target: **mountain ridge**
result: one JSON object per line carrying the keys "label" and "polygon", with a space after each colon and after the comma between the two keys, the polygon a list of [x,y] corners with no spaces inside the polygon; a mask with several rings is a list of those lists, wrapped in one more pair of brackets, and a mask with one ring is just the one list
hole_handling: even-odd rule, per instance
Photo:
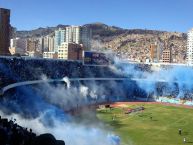
{"label": "mountain ridge", "polygon": [[[186,33],[176,32],[172,32],[156,30],[138,29],[126,29],[114,26],[111,26],[98,22],[94,23],[93,23],[82,25],[85,27],[91,28],[93,34],[92,49],[109,50],[109,49],[116,53],[118,55],[126,59],[130,59],[144,62],[146,59],[150,58],[150,45],[157,43],[163,48],[160,49],[164,50],[167,49],[171,49],[173,62],[178,63],[185,63],[186,55],[186,47],[187,35]],[[66,25],[60,24],[55,27],[39,28],[34,30],[28,31],[17,31],[16,34],[17,37],[27,38],[34,37],[39,37],[49,35],[49,34],[54,35],[54,31],[58,29],[59,28],[64,28],[70,25]]]}

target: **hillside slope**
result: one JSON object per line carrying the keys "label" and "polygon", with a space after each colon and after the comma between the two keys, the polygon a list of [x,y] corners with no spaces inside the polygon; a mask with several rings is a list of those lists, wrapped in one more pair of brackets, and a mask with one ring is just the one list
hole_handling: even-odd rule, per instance
{"label": "hillside slope", "polygon": [[[159,44],[160,48],[163,50],[169,48],[171,48],[172,52],[172,56],[173,62],[185,63],[186,53],[186,46],[187,36],[185,33],[171,32],[151,30],[133,29],[125,29],[113,26],[109,26],[105,24],[101,23],[93,23],[91,24],[85,24],[84,26],[92,29],[93,37],[93,49],[107,50],[111,50],[115,52],[116,52],[116,54],[126,59],[138,60],[145,61],[147,57],[148,59],[150,56],[150,50],[149,48],[151,44],[155,44],[155,43]],[[44,36],[50,34],[54,35],[53,34],[54,31],[59,28],[64,28],[69,25],[59,25],[55,27],[39,28],[35,30],[29,31],[17,31],[17,37],[23,37],[27,38],[32,37],[37,37]]]}

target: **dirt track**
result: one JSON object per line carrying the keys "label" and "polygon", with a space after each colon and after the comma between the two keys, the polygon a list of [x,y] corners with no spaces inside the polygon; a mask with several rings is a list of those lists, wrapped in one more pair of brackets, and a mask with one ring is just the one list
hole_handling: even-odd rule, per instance
{"label": "dirt track", "polygon": [[144,104],[160,104],[168,106],[173,106],[178,107],[189,108],[193,109],[193,106],[182,105],[176,104],[167,103],[155,102],[118,102],[113,104],[110,106],[115,107],[123,107],[127,105],[131,105]]}

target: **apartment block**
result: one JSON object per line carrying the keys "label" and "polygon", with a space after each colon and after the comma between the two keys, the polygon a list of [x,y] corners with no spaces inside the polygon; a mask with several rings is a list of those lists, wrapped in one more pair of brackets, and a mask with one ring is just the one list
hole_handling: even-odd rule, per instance
{"label": "apartment block", "polygon": [[58,52],[58,57],[59,59],[72,60],[82,60],[82,56],[83,46],[79,44],[74,43],[70,43],[64,42],[60,47],[59,45]]}
{"label": "apartment block", "polygon": [[10,24],[10,10],[8,9],[0,8],[0,55],[10,55],[9,49],[10,43],[10,27],[11,29]]}
{"label": "apartment block", "polygon": [[188,32],[187,45],[187,60],[186,58],[187,61],[188,66],[189,65],[193,65],[193,28]]}
{"label": "apartment block", "polygon": [[165,63],[171,63],[172,62],[171,51],[172,50],[167,49],[165,50],[163,50],[162,55],[162,62]]}

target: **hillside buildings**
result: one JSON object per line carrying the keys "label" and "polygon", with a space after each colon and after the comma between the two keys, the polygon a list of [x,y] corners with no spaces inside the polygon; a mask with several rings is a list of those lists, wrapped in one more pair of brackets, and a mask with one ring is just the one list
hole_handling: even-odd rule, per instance
{"label": "hillside buildings", "polygon": [[7,55],[11,54],[9,53],[10,39],[10,10],[8,9],[0,8],[0,55]]}
{"label": "hillside buildings", "polygon": [[193,28],[188,32],[187,45],[187,63],[188,65],[192,65],[193,63]]}

